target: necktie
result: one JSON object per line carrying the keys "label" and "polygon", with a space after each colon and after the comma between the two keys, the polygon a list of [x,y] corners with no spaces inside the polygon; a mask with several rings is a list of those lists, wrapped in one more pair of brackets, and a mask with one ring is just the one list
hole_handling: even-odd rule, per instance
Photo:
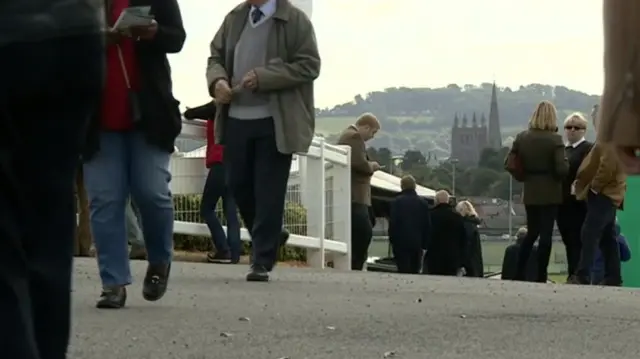
{"label": "necktie", "polygon": [[262,20],[264,16],[264,13],[258,8],[254,8],[251,14],[252,23],[255,24]]}

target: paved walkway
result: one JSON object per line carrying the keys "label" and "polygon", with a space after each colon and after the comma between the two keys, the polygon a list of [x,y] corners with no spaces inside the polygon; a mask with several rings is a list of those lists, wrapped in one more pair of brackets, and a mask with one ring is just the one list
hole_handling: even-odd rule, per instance
{"label": "paved walkway", "polygon": [[277,269],[271,283],[248,283],[243,280],[246,267],[187,263],[174,263],[170,290],[162,301],[148,304],[140,297],[141,281],[145,268],[144,262],[134,262],[133,267],[138,282],[130,287],[128,308],[120,311],[99,311],[92,306],[100,290],[94,260],[77,260],[74,299],[74,329],[70,359],[147,359],[306,359],[373,359],[377,358],[446,359],[460,358],[497,359],[620,359],[640,357],[640,295],[636,292],[620,289],[575,287],[564,285],[544,285],[484,280],[395,275],[380,273],[346,273],[285,268]]}

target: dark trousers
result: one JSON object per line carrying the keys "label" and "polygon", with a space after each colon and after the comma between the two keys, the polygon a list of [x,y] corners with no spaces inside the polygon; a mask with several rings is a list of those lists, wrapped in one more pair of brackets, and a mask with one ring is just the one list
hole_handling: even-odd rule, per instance
{"label": "dark trousers", "polygon": [[531,251],[534,244],[538,239],[537,264],[538,274],[536,280],[537,282],[546,283],[548,275],[547,270],[551,253],[553,229],[558,206],[554,205],[526,205],[527,234],[520,246],[519,250],[516,280],[526,280],[526,274],[527,264],[531,255]]}
{"label": "dark trousers", "polygon": [[372,239],[372,225],[369,213],[369,206],[358,203],[352,203],[351,214],[351,267],[352,270],[362,270],[367,259],[369,246]]}
{"label": "dark trousers", "polygon": [[565,248],[569,275],[574,274],[578,264],[582,245],[580,237],[581,229],[586,216],[586,203],[582,201],[577,201],[574,199],[568,199],[558,208],[557,223]]}
{"label": "dark trousers", "polygon": [[422,264],[422,250],[419,246],[414,248],[409,248],[398,246],[394,246],[393,249],[394,258],[396,265],[398,273],[411,274],[416,274],[420,273],[421,268]]}
{"label": "dark trousers", "polygon": [[74,234],[76,225],[74,187],[74,180],[86,127],[91,115],[95,113],[101,95],[104,65],[104,47],[100,36],[55,39],[41,42],[14,44],[0,48],[0,306],[0,351],[2,358],[38,359],[66,359],[70,328],[70,301]]}
{"label": "dark trousers", "polygon": [[271,118],[251,120],[241,120],[230,118],[225,124],[225,164],[227,172],[227,180],[237,204],[244,223],[252,238],[252,265],[263,266],[270,271],[275,264],[281,236],[288,179],[293,155],[280,153],[277,149],[273,122]]}
{"label": "dark trousers", "polygon": [[616,213],[617,208],[609,197],[601,194],[596,194],[590,191],[587,198],[587,212],[585,220],[582,227],[581,234],[582,248],[579,263],[575,274],[579,279],[581,283],[590,284],[591,271],[594,261],[598,245],[602,253],[605,265],[605,280],[608,284],[615,285],[621,284],[621,272],[619,248],[616,238],[614,229]]}
{"label": "dark trousers", "polygon": [[[216,163],[211,166],[208,173],[202,197],[201,208],[201,214],[207,225],[211,234],[212,241],[216,251],[229,254],[232,260],[239,259],[241,249],[240,230],[240,225],[237,214],[236,204],[229,188],[226,183],[226,175],[225,166],[221,163]],[[227,226],[227,232],[226,235],[216,214],[217,203],[222,198],[222,206]]]}

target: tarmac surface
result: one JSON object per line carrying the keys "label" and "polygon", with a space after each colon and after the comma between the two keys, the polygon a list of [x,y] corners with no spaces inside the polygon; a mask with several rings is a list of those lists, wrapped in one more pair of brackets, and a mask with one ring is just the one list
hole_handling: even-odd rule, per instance
{"label": "tarmac surface", "polygon": [[377,358],[446,359],[564,359],[640,358],[640,292],[626,289],[508,282],[480,279],[467,279],[375,273],[353,273],[295,268],[276,268],[270,283],[250,283],[243,281],[247,266],[174,263],[169,292],[160,302],[146,303],[141,296],[141,283],[146,266],[144,262],[132,262],[132,269],[137,280],[129,289],[128,307],[121,310],[99,310],[93,307],[101,289],[94,259],[78,259],[74,281],[74,327],[69,358],[74,359],[170,359],[373,359]]}

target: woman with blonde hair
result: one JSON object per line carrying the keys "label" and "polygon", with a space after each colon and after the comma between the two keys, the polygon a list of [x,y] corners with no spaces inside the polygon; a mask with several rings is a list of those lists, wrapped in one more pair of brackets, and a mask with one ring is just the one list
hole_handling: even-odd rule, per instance
{"label": "woman with blonde hair", "polygon": [[581,113],[576,112],[568,116],[564,122],[564,132],[566,141],[565,152],[568,159],[569,167],[569,174],[564,178],[562,189],[563,197],[563,201],[558,210],[557,223],[566,251],[566,255],[569,275],[575,273],[580,257],[581,247],[582,247],[580,238],[581,228],[586,216],[586,203],[577,199],[573,188],[573,184],[576,179],[578,169],[585,158],[591,149],[593,144],[585,139],[588,122]]}
{"label": "woman with blonde hair", "polygon": [[518,262],[516,280],[526,280],[526,268],[534,242],[539,238],[538,257],[538,271],[537,282],[547,282],[547,269],[551,252],[553,227],[559,205],[563,202],[562,184],[569,171],[569,166],[565,153],[565,147],[561,136],[558,132],[556,108],[552,103],[547,101],[543,101],[538,104],[529,121],[529,128],[521,132],[516,136],[511,149],[505,161],[505,169],[514,175],[515,179],[524,183],[523,190],[523,202],[525,206],[528,231],[525,239],[519,249]]}
{"label": "woman with blonde hair", "polygon": [[466,200],[459,202],[456,206],[456,210],[463,218],[466,246],[465,245],[466,253],[464,254],[463,267],[467,277],[483,277],[484,273],[484,269],[482,251],[482,247],[478,228],[481,222],[472,203]]}

